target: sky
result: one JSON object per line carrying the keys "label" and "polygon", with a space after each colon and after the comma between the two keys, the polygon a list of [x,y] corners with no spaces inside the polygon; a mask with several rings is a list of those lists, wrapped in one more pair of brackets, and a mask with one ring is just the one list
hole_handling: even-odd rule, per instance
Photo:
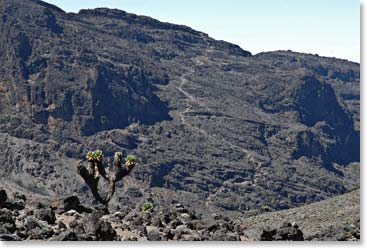
{"label": "sky", "polygon": [[356,62],[360,62],[360,0],[230,0],[102,0],[47,0],[45,1],[56,5],[68,12],[77,12],[81,9],[104,7],[121,9],[131,13],[153,17],[161,21],[187,25],[197,30],[207,33],[210,37],[220,40],[224,40],[238,45],[254,54],[261,52],[279,50],[289,50],[345,59]]}

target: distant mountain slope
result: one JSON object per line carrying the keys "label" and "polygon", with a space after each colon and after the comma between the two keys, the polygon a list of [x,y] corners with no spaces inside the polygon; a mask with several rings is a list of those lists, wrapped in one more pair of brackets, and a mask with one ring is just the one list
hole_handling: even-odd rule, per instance
{"label": "distant mountain slope", "polygon": [[81,10],[78,14],[68,13],[41,1],[23,0],[0,0],[0,140],[1,184],[48,196],[54,196],[77,193],[86,201],[92,201],[90,193],[76,172],[75,166],[88,150],[100,148],[107,157],[120,150],[138,155],[139,161],[137,168],[118,190],[113,205],[134,205],[149,198],[156,204],[163,204],[172,199],[179,199],[207,214],[219,212],[237,214],[249,214],[266,206],[271,210],[285,209],[339,195],[359,186],[359,73],[359,64],[337,59],[284,51],[271,52],[254,55],[233,44],[212,39],[208,35],[185,26],[159,22],[152,18],[109,9]]}

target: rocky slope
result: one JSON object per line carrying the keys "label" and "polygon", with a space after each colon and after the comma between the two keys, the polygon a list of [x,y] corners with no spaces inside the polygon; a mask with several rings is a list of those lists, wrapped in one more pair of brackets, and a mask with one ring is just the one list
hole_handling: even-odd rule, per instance
{"label": "rocky slope", "polygon": [[175,201],[163,206],[154,206],[148,210],[144,211],[127,207],[111,214],[106,213],[103,208],[93,207],[86,207],[80,204],[78,197],[72,196],[56,199],[28,199],[23,195],[15,192],[9,199],[6,191],[0,189],[0,240],[7,241],[31,240],[72,241],[163,241],[171,240],[190,241],[255,241],[260,240],[267,241],[280,240],[298,241],[309,240],[360,240],[359,221],[359,190],[340,196],[306,206],[289,210],[264,214],[247,219],[231,219],[217,214],[204,218],[195,211]]}
{"label": "rocky slope", "polygon": [[296,223],[302,230],[305,240],[355,240],[360,239],[360,190],[356,190],[345,194],[315,203],[296,208],[276,212],[268,213],[245,219],[242,222],[242,228],[245,228],[244,234],[255,239],[259,236],[256,235],[256,230],[262,230],[265,225],[269,231],[280,226],[285,222]]}
{"label": "rocky slope", "polygon": [[163,23],[149,17],[134,15],[120,10],[104,9],[82,10],[78,13],[67,13],[56,7],[37,0],[0,0],[0,150],[0,186],[6,189],[14,189],[33,197],[55,197],[76,193],[85,205],[94,203],[89,191],[76,172],[77,161],[83,158],[88,150],[101,149],[108,158],[116,151],[136,154],[139,159],[137,168],[119,187],[111,206],[115,210],[127,206],[133,208],[148,199],[156,205],[168,206],[170,201],[175,200],[195,209],[203,215],[218,213],[231,217],[255,215],[264,210],[271,211],[286,209],[325,199],[359,187],[359,74],[359,64],[337,59],[285,51],[268,52],[255,55],[227,42],[214,40],[205,34],[185,26]]}

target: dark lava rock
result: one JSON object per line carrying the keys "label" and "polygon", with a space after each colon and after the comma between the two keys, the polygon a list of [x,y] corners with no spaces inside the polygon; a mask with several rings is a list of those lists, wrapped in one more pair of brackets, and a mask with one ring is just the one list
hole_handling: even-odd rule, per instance
{"label": "dark lava rock", "polygon": [[99,220],[101,216],[98,216],[94,214],[89,214],[91,215],[86,216],[81,222],[83,226],[83,230],[84,229],[86,234],[88,234],[95,235],[97,231],[99,224]]}
{"label": "dark lava rock", "polygon": [[183,224],[180,220],[174,220],[169,223],[170,227],[174,229],[179,226]]}
{"label": "dark lava rock", "polygon": [[89,216],[83,219],[82,224],[86,234],[92,235],[96,237],[97,239],[102,241],[115,240],[117,237],[116,231],[113,228],[109,222],[103,221],[100,220],[101,215],[95,214],[96,213],[92,214],[89,214]]}
{"label": "dark lava rock", "polygon": [[90,212],[88,213],[92,212],[102,214],[102,215],[109,214],[109,210],[108,209],[105,205],[101,204],[98,204],[95,206],[92,207],[94,208],[88,209],[81,205],[80,207],[79,205],[79,211],[82,212]]}
{"label": "dark lava rock", "polygon": [[21,241],[21,238],[16,235],[8,234],[0,234],[0,241]]}
{"label": "dark lava rock", "polygon": [[63,199],[61,204],[57,207],[56,213],[63,213],[72,210],[78,211],[76,212],[80,213],[84,213],[101,212],[107,214],[108,214],[108,209],[103,205],[98,205],[98,204],[90,208],[85,206],[81,205],[78,196],[74,195],[67,197]]}
{"label": "dark lava rock", "polygon": [[13,195],[13,197],[15,201],[20,200],[24,202],[28,201],[27,200],[26,195],[22,194],[18,192],[15,192]]}
{"label": "dark lava rock", "polygon": [[96,231],[96,236],[98,240],[105,241],[109,241],[116,240],[117,236],[116,237],[117,233],[116,232],[111,225],[111,224],[105,221],[101,221],[97,230]]}
{"label": "dark lava rock", "polygon": [[8,234],[8,231],[5,227],[1,226],[0,227],[0,233],[6,234],[7,232]]}
{"label": "dark lava rock", "polygon": [[165,214],[161,217],[161,221],[165,224],[167,225],[169,222],[170,224],[171,218],[169,214]]}
{"label": "dark lava rock", "polygon": [[4,205],[5,206],[7,199],[7,194],[5,190],[1,189],[0,192],[0,207],[1,209]]}
{"label": "dark lava rock", "polygon": [[147,232],[147,239],[150,241],[158,241],[162,240],[161,234],[159,233],[158,229],[148,229]]}
{"label": "dark lava rock", "polygon": [[163,233],[162,237],[166,240],[173,240],[174,236],[175,236],[174,231],[169,229],[170,228],[165,228],[162,233]]}
{"label": "dark lava rock", "polygon": [[224,230],[219,230],[215,232],[214,232],[211,238],[211,240],[216,241],[239,241],[239,236],[233,233],[229,233]]}
{"label": "dark lava rock", "polygon": [[24,209],[26,204],[25,201],[21,200],[15,200],[17,201],[8,202],[7,204],[7,208],[13,210],[22,210]]}
{"label": "dark lava rock", "polygon": [[77,241],[78,239],[78,238],[76,234],[73,230],[66,230],[66,231],[60,234],[53,238],[51,239],[54,241]]}
{"label": "dark lava rock", "polygon": [[95,234],[90,233],[86,233],[83,226],[83,223],[77,222],[78,221],[73,221],[72,224],[69,224],[69,227],[73,229],[77,236],[80,237],[84,235],[88,235],[94,237],[95,240],[95,236],[92,236]]}
{"label": "dark lava rock", "polygon": [[54,224],[56,220],[55,212],[50,208],[48,209],[42,209],[34,210],[34,217],[40,220],[45,221],[49,224]]}
{"label": "dark lava rock", "polygon": [[210,232],[214,232],[219,229],[219,225],[216,221],[212,220],[209,220],[205,223],[203,224],[205,225],[207,230]]}
{"label": "dark lava rock", "polygon": [[304,239],[302,231],[298,229],[299,228],[291,225],[293,224],[287,223],[276,229],[271,229],[273,230],[267,229],[263,230],[263,232],[261,235],[260,240],[263,241],[304,241]]}
{"label": "dark lava rock", "polygon": [[67,197],[63,200],[63,208],[65,212],[71,210],[75,210],[79,212],[78,210],[80,210],[80,201],[78,197],[74,195]]}
{"label": "dark lava rock", "polygon": [[148,235],[147,234],[147,228],[144,226],[137,226],[136,228],[136,232],[141,235],[144,236]]}
{"label": "dark lava rock", "polygon": [[26,218],[26,219],[24,223],[24,227],[30,230],[37,228],[43,225],[38,221],[38,220],[33,217],[30,217]]}
{"label": "dark lava rock", "polygon": [[51,237],[54,233],[50,226],[49,226],[46,224],[41,222],[35,218],[33,217],[27,217],[25,220],[24,225],[24,229],[25,227],[28,237],[29,235],[28,239],[37,240],[45,240]]}
{"label": "dark lava rock", "polygon": [[265,229],[264,229],[260,237],[260,240],[263,241],[272,241],[274,240],[273,236],[275,236],[277,231],[276,229],[269,230],[271,229],[267,228]]}
{"label": "dark lava rock", "polygon": [[10,234],[14,233],[16,229],[15,222],[15,221],[12,216],[12,212],[6,209],[0,209],[0,226],[3,230],[4,232],[4,228],[6,230],[8,234]]}
{"label": "dark lava rock", "polygon": [[67,229],[67,227],[65,223],[61,221],[59,221],[57,222],[58,228],[59,230],[63,231]]}
{"label": "dark lava rock", "polygon": [[79,235],[78,237],[78,241],[97,241],[95,236],[89,235]]}

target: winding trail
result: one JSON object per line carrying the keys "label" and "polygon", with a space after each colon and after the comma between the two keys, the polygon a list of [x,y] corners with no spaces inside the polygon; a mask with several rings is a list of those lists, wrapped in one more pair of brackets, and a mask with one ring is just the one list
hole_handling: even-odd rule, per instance
{"label": "winding trail", "polygon": [[[200,128],[194,126],[186,120],[185,116],[187,112],[188,114],[193,107],[193,104],[196,104],[201,107],[205,107],[208,111],[209,110],[207,107],[202,105],[196,98],[196,97],[191,94],[185,90],[184,89],[185,84],[189,82],[189,81],[186,77],[192,75],[197,71],[193,68],[191,68],[188,72],[183,74],[180,78],[181,84],[177,87],[176,87],[178,91],[179,91],[188,99],[187,104],[187,106],[184,111],[180,112],[179,113],[182,124],[183,124],[204,134],[210,138],[217,140],[219,139],[221,142],[226,144],[233,148],[234,147],[238,149],[247,154],[247,157],[254,162],[256,161],[253,158],[253,152],[250,151],[244,148],[234,144],[222,138],[214,137],[215,136],[209,134],[204,130]],[[199,58],[195,58],[195,60],[196,66],[200,66],[204,64]]]}
{"label": "winding trail", "polygon": [[[181,75],[180,80],[181,81],[178,87],[176,87],[178,91],[182,93],[186,97],[187,101],[186,102],[187,106],[184,110],[179,112],[180,119],[183,125],[185,125],[194,130],[206,136],[211,139],[215,139],[217,142],[219,139],[222,144],[226,144],[230,147],[235,148],[234,150],[239,150],[245,154],[247,159],[252,163],[257,164],[254,176],[253,177],[253,185],[256,186],[259,178],[261,174],[261,168],[264,164],[256,158],[258,155],[253,152],[234,144],[229,141],[222,138],[216,137],[210,134],[206,131],[189,123],[186,118],[186,113],[190,112],[195,104],[201,107],[205,107],[208,110],[207,106],[203,106],[197,99],[197,98],[185,90],[184,86],[190,81],[186,78],[192,75],[196,72],[194,67],[187,72]],[[208,208],[209,212],[215,213],[215,211],[212,203],[212,199],[219,193],[223,191],[226,183],[231,182],[228,180],[223,183],[221,187],[220,187],[208,196],[205,202],[205,206]],[[196,66],[200,66],[204,64],[197,56],[195,62]]]}

